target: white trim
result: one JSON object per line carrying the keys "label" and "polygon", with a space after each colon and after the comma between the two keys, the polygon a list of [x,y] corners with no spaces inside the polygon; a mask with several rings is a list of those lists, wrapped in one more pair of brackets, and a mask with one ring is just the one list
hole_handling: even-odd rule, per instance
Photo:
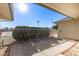
{"label": "white trim", "polygon": [[57,21],[56,21],[52,23],[57,23],[69,20],[73,19],[70,17],[66,17],[68,18],[61,19]]}

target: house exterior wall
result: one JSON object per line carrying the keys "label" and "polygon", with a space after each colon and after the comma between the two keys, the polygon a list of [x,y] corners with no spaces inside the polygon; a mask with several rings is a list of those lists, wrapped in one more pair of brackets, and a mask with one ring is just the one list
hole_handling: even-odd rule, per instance
{"label": "house exterior wall", "polygon": [[71,20],[65,21],[58,23],[58,35],[59,39],[64,39],[62,38],[71,39],[79,40],[79,19],[75,19]]}

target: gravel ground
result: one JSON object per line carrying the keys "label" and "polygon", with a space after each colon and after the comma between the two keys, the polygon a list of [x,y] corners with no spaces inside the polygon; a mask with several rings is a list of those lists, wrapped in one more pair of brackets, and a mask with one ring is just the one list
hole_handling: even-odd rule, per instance
{"label": "gravel ground", "polygon": [[[24,56],[22,55],[26,56],[30,56],[33,55],[33,54],[41,51],[52,47],[66,41],[67,40],[59,40],[55,38],[51,37],[47,37],[49,38],[44,38],[28,41],[30,42],[17,43],[12,44],[11,47],[10,52],[10,56]],[[18,51],[18,49],[19,49],[19,50]]]}

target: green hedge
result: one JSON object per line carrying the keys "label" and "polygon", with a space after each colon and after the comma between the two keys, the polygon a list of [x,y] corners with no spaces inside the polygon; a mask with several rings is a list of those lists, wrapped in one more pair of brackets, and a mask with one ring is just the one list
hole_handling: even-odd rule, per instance
{"label": "green hedge", "polygon": [[27,40],[34,39],[38,37],[40,38],[43,37],[48,37],[50,33],[50,32],[49,28],[44,28],[38,27],[34,27],[22,26],[18,26],[13,30],[12,34],[13,38],[17,40],[15,41],[20,41]]}

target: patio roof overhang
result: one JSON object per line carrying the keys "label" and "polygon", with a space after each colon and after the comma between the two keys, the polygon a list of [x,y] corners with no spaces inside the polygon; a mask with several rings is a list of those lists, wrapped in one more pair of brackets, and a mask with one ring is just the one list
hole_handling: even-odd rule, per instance
{"label": "patio roof overhang", "polygon": [[13,19],[12,6],[12,4],[8,3],[0,3],[0,21],[12,21]]}
{"label": "patio roof overhang", "polygon": [[68,16],[72,18],[79,18],[79,4],[77,3],[39,3],[39,5],[41,5],[47,8],[58,12],[66,16]]}

